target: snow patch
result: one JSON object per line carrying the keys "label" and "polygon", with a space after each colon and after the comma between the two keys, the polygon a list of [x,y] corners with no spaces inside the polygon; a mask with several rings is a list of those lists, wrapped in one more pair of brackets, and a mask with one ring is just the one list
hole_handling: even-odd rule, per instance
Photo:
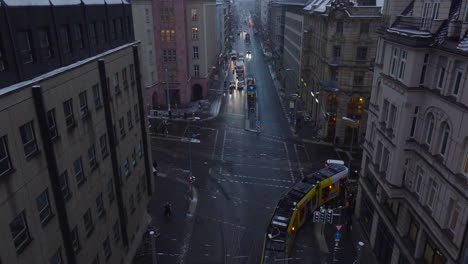
{"label": "snow patch", "polygon": [[47,0],[4,0],[5,4],[8,6],[50,6],[50,2]]}
{"label": "snow patch", "polygon": [[51,0],[52,4],[55,6],[72,5],[79,5],[81,4],[81,0]]}
{"label": "snow patch", "polygon": [[389,28],[391,29],[387,29],[387,32],[394,33],[405,36],[414,37],[424,38],[428,38],[432,37],[432,34],[428,32],[424,31],[415,30],[409,29]]}
{"label": "snow patch", "polygon": [[105,4],[104,0],[83,0],[83,3],[87,5],[101,5]]}
{"label": "snow patch", "polygon": [[104,1],[108,4],[122,4],[122,0],[106,0]]}

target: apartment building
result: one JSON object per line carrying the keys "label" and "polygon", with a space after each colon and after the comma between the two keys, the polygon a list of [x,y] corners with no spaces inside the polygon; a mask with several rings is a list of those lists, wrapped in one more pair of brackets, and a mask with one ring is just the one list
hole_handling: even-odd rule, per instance
{"label": "apartment building", "polygon": [[448,0],[435,1],[419,0],[411,1],[398,0],[387,2],[383,11],[385,18],[385,25],[378,29],[379,34],[368,120],[357,203],[355,213],[359,223],[370,242],[371,247],[381,263],[412,263],[443,264],[468,263],[468,86],[467,81],[468,51],[467,47],[468,21],[468,1]]}
{"label": "apartment building", "polygon": [[304,54],[302,62],[301,85],[301,94],[305,110],[309,113],[313,120],[317,121],[321,128],[321,135],[331,141],[339,138],[338,142],[346,144],[353,144],[357,147],[364,137],[366,125],[367,115],[364,109],[370,97],[373,75],[370,69],[375,56],[377,37],[376,31],[381,21],[381,7],[373,3],[362,3],[358,1],[334,1],[314,1],[304,8],[305,16],[304,45],[303,44]]}
{"label": "apartment building", "polygon": [[145,103],[144,107],[147,113],[152,109],[156,109],[158,105],[157,98],[157,85],[160,80],[157,71],[155,60],[156,60],[155,51],[156,47],[154,44],[155,39],[153,25],[153,0],[133,0],[131,3],[132,7],[133,25],[134,34],[136,40],[140,40],[140,52],[144,55],[141,60],[141,64],[142,74],[141,78],[143,91],[143,95]]}
{"label": "apartment building", "polygon": [[0,5],[0,54],[7,55],[1,57],[0,80],[0,183],[0,262],[8,263],[130,263],[149,221],[146,207],[152,192],[149,151],[141,85],[138,42],[134,42],[130,5],[124,1],[109,0],[103,1],[76,0],[64,1],[59,0],[23,2],[14,0],[1,0]]}
{"label": "apartment building", "polygon": [[283,54],[284,82],[285,93],[289,95],[296,93],[300,79],[302,54],[303,36],[304,18],[303,13],[291,11],[286,11],[284,17],[284,46],[283,44],[284,52]]}
{"label": "apartment building", "polygon": [[[208,89],[214,79],[214,75],[218,57],[221,51],[217,49],[217,34],[213,34],[216,30],[216,0],[191,1],[177,0],[155,0],[153,4],[153,11],[155,34],[155,44],[158,48],[156,54],[156,65],[160,81],[154,95],[159,106],[165,106],[169,103],[175,108],[206,97]],[[169,102],[167,102],[167,90],[169,90]]]}

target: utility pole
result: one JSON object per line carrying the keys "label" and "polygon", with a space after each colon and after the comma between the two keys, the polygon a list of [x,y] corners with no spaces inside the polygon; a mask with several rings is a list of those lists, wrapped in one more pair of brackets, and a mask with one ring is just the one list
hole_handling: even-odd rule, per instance
{"label": "utility pole", "polygon": [[156,239],[159,235],[159,228],[158,228],[154,230],[151,230],[149,233],[151,237],[152,253],[152,264],[157,264],[157,258],[156,243]]}
{"label": "utility pole", "polygon": [[165,78],[166,86],[167,96],[168,112],[169,116],[171,116],[170,113],[171,109],[170,104],[170,93],[168,79],[168,71],[169,70],[165,69]]}
{"label": "utility pole", "polygon": [[358,242],[357,251],[356,260],[352,263],[355,264],[360,264],[361,262],[362,252],[364,245],[365,244],[361,241]]}

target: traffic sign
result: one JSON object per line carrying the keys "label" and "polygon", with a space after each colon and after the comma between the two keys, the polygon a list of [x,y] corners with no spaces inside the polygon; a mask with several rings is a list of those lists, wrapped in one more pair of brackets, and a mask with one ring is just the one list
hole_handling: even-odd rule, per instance
{"label": "traffic sign", "polygon": [[247,90],[251,92],[256,91],[256,86],[254,85],[248,85],[247,88]]}
{"label": "traffic sign", "polygon": [[256,122],[256,126],[261,126],[261,121],[257,120]]}
{"label": "traffic sign", "polygon": [[341,224],[336,224],[335,227],[336,231],[339,232],[340,232],[340,231],[343,227],[345,225]]}
{"label": "traffic sign", "polygon": [[340,232],[336,232],[334,235],[334,237],[335,241],[339,241],[341,239],[342,235]]}

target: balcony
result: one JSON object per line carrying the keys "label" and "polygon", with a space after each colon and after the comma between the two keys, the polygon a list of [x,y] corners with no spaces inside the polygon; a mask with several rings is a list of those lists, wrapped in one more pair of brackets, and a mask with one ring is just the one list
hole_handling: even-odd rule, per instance
{"label": "balcony", "polygon": [[340,57],[336,56],[332,56],[334,57],[329,57],[328,60],[328,65],[331,66],[335,66],[333,67],[339,66],[340,62]]}

